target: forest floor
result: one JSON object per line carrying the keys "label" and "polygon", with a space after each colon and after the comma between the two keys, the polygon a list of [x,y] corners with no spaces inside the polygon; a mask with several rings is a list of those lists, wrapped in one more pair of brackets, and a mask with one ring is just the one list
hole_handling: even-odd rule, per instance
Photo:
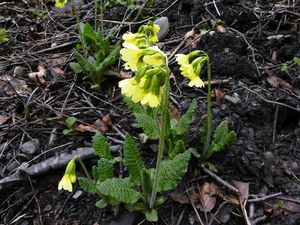
{"label": "forest floor", "polygon": [[[168,193],[171,197],[159,210],[159,224],[199,224],[200,217],[204,224],[246,224],[245,217],[249,219],[251,224],[289,225],[300,224],[300,70],[299,62],[300,52],[300,5],[298,1],[288,0],[277,1],[273,0],[220,0],[216,1],[194,0],[166,0],[144,7],[138,16],[138,9],[118,5],[105,10],[104,26],[107,30],[116,25],[119,31],[112,41],[120,40],[123,33],[129,30],[136,31],[140,25],[162,16],[167,17],[170,23],[170,29],[166,37],[157,44],[168,54],[185,53],[195,49],[205,50],[212,62],[214,128],[221,120],[227,120],[231,129],[237,133],[237,141],[225,150],[214,155],[210,161],[218,168],[217,179],[199,167],[196,159],[191,160],[188,173],[176,192]],[[73,193],[58,191],[57,186],[64,172],[66,162],[54,166],[50,164],[56,158],[76,150],[89,150],[95,130],[102,131],[111,144],[117,147],[116,155],[121,150],[124,134],[129,133],[137,139],[142,131],[134,126],[135,120],[123,102],[118,85],[119,77],[105,78],[101,92],[92,91],[81,75],[70,70],[68,63],[74,61],[72,50],[79,41],[74,14],[69,3],[66,9],[61,10],[54,8],[54,1],[38,1],[10,1],[0,2],[0,27],[7,29],[9,40],[0,45],[0,224],[140,224],[147,224],[139,215],[129,214],[121,208],[117,213],[108,208],[99,210],[94,204],[97,200],[92,195],[83,193],[77,184]],[[198,130],[201,124],[201,118],[206,112],[206,89],[189,88],[185,79],[180,77],[178,67],[173,63],[169,63],[177,82],[171,82],[173,108],[183,114],[194,98],[198,100],[198,108],[189,132],[189,146],[200,149]],[[222,191],[217,193],[210,211],[205,213],[201,207],[202,189],[209,186]],[[238,188],[244,187],[248,200],[244,210],[235,202],[234,194],[227,186],[220,183],[219,178]],[[93,1],[77,1],[81,20],[93,23],[94,8]],[[77,130],[64,136],[65,120],[71,116],[77,117]],[[147,143],[143,148],[143,158],[154,167],[154,154]],[[191,41],[184,41],[185,34],[193,29],[199,35]],[[199,199],[193,201],[180,195],[191,189],[195,190],[191,197]],[[30,173],[24,169],[38,164],[37,171]],[[115,71],[122,71],[122,61],[114,66]],[[95,158],[88,156],[86,162],[94,164]],[[217,27],[213,23],[218,20],[225,22]]]}

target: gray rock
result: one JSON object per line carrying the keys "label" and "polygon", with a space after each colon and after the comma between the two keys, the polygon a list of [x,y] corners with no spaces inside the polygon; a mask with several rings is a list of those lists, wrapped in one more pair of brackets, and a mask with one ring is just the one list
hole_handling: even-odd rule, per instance
{"label": "gray rock", "polygon": [[167,17],[160,17],[154,21],[154,24],[156,24],[160,26],[160,29],[157,35],[160,42],[162,40],[168,35],[170,27],[169,21]]}
{"label": "gray rock", "polygon": [[81,190],[77,190],[74,194],[72,198],[74,199],[78,199],[82,194],[83,192]]}
{"label": "gray rock", "polygon": [[40,143],[38,139],[34,139],[34,140],[26,142],[21,146],[21,152],[23,152],[25,154],[32,155],[36,153],[40,145]]}
{"label": "gray rock", "polygon": [[24,68],[20,66],[16,66],[14,69],[13,74],[14,72],[14,76],[18,77],[22,77],[24,74],[25,69]]}

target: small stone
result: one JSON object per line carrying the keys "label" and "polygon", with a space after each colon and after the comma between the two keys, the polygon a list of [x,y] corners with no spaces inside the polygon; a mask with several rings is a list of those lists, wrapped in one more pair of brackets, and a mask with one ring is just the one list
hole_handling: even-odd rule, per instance
{"label": "small stone", "polygon": [[14,76],[18,77],[22,77],[24,74],[25,69],[24,68],[20,66],[16,66],[14,69],[13,74],[14,72]]}
{"label": "small stone", "polygon": [[160,26],[160,29],[157,35],[160,42],[162,40],[168,35],[170,27],[169,21],[167,17],[160,17],[154,21],[154,25],[155,24]]}
{"label": "small stone", "polygon": [[49,204],[48,204],[44,207],[43,212],[46,213],[47,213],[51,211],[52,210],[52,206]]}
{"label": "small stone", "polygon": [[72,198],[74,199],[78,199],[82,194],[83,192],[81,190],[77,190],[74,194]]}
{"label": "small stone", "polygon": [[26,142],[21,146],[21,152],[23,152],[25,154],[32,155],[36,153],[40,145],[40,143],[38,139],[34,139],[34,140]]}
{"label": "small stone", "polygon": [[299,168],[298,163],[297,162],[293,162],[291,165],[291,169],[294,171],[298,170]]}
{"label": "small stone", "polygon": [[267,161],[272,161],[274,157],[273,156],[272,152],[268,151],[264,153],[264,156]]}

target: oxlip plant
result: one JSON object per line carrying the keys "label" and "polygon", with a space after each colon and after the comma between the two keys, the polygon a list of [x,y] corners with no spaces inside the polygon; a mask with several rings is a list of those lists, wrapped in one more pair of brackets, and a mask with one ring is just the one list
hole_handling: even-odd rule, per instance
{"label": "oxlip plant", "polygon": [[[146,25],[142,25],[136,33],[126,33],[122,36],[123,42],[120,53],[125,69],[133,71],[135,76],[119,82],[121,93],[125,96],[137,113],[139,122],[146,133],[154,139],[158,139],[158,148],[156,154],[156,164],[154,168],[147,168],[141,158],[138,147],[132,137],[127,133],[123,148],[123,160],[118,157],[113,157],[109,150],[109,144],[102,135],[96,134],[93,141],[94,154],[99,157],[98,163],[92,169],[92,175],[89,174],[82,161],[76,156],[68,164],[65,174],[59,184],[59,189],[72,190],[72,183],[76,182],[75,167],[75,162],[79,162],[85,173],[86,177],[79,177],[78,181],[83,190],[96,194],[101,198],[95,205],[102,208],[108,205],[114,206],[123,203],[128,210],[142,211],[148,221],[158,221],[157,209],[166,199],[162,193],[174,189],[181,180],[187,170],[190,157],[193,152],[193,149],[186,149],[184,137],[197,105],[195,99],[184,116],[178,121],[170,120],[169,109],[170,87],[170,71],[166,54],[154,45],[158,40],[157,33],[160,27],[150,22]],[[219,134],[228,134],[228,126],[222,129],[223,133],[219,133],[211,142],[212,119],[211,106],[211,73],[208,55],[204,51],[197,50],[187,54],[177,54],[176,58],[183,76],[189,79],[188,86],[193,87],[204,87],[204,83],[200,77],[201,72],[205,66],[207,67],[208,81],[208,107],[207,116],[201,132],[205,131],[204,148],[201,160],[205,160],[211,156],[211,152],[216,151],[225,146],[220,144],[222,138]],[[123,163],[128,172],[128,177],[115,177],[114,165],[119,162]]]}

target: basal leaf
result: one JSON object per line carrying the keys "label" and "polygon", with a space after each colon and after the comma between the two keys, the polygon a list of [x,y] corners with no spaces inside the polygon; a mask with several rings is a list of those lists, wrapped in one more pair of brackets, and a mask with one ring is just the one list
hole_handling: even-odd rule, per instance
{"label": "basal leaf", "polygon": [[93,141],[93,146],[95,154],[96,155],[103,158],[108,159],[112,159],[112,156],[109,149],[109,145],[105,138],[100,134],[98,133],[94,136]]}
{"label": "basal leaf", "polygon": [[151,139],[153,139],[155,140],[159,138],[159,127],[158,127],[156,122],[154,118],[146,114],[135,114],[136,118],[137,118],[139,127],[141,127],[146,135]]}
{"label": "basal leaf", "polygon": [[191,104],[186,113],[182,116],[178,122],[174,124],[173,129],[174,133],[177,135],[182,135],[186,133],[188,128],[192,121],[194,113],[195,113],[197,106],[197,101],[194,99]]}
{"label": "basal leaf", "polygon": [[134,183],[139,184],[141,183],[141,179],[142,171],[144,167],[144,165],[140,156],[139,150],[138,149],[133,139],[130,135],[126,135],[124,146],[124,164],[125,166],[128,170],[132,180]]}
{"label": "basal leaf", "polygon": [[92,171],[93,177],[96,181],[97,184],[113,177],[113,173],[114,169],[113,165],[108,159],[102,158],[99,161],[98,159],[98,164],[97,166],[93,166]]}
{"label": "basal leaf", "polygon": [[104,195],[108,196],[115,199],[116,200],[122,202],[126,204],[132,204],[138,201],[140,197],[140,193],[136,191],[132,188],[131,183],[129,180],[130,179],[111,178],[113,179],[108,179],[101,183],[97,185],[97,189]]}
{"label": "basal leaf", "polygon": [[210,151],[213,152],[217,152],[222,150],[228,145],[232,144],[236,139],[236,135],[234,131],[229,132],[228,127],[228,125],[226,121],[222,121],[216,129],[215,134],[214,132],[213,140],[210,147]]}
{"label": "basal leaf", "polygon": [[92,193],[96,193],[97,191],[96,189],[94,180],[89,179],[84,177],[78,177],[78,181],[80,185],[80,186],[85,192]]}
{"label": "basal leaf", "polygon": [[158,186],[158,191],[161,192],[170,190],[175,188],[179,182],[180,182],[187,170],[189,161],[191,155],[191,151],[186,151],[183,153],[179,154],[174,158],[171,160],[163,161],[162,166],[161,164],[161,169]]}

